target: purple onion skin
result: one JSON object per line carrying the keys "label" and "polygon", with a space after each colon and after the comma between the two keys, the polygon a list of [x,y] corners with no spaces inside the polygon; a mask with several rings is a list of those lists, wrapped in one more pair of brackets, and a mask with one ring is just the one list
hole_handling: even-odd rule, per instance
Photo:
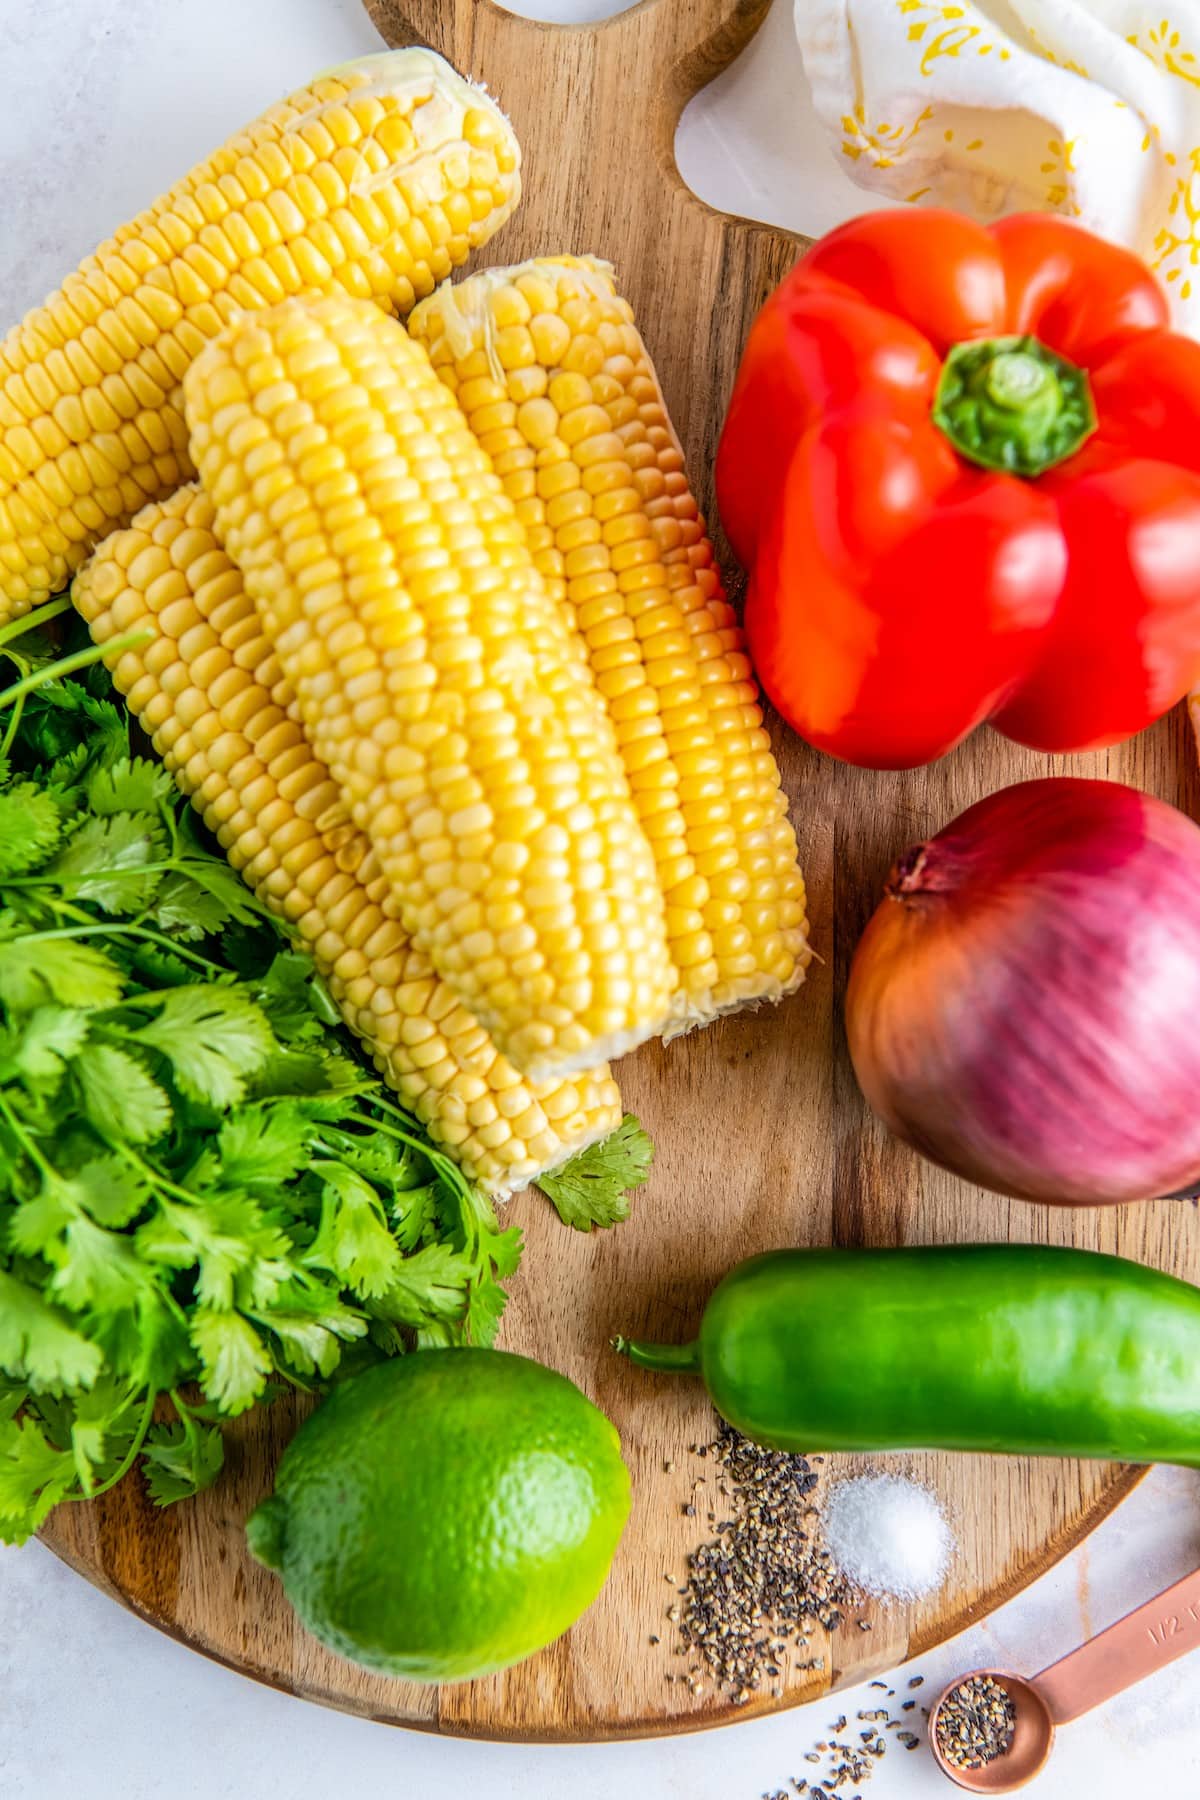
{"label": "purple onion skin", "polygon": [[1116,783],[1056,777],[1008,787],[971,808],[935,837],[901,858],[855,952],[845,1004],[850,1053],[864,1095],[891,1130],[931,1160],[986,1188],[1018,1198],[1064,1204],[1102,1204],[1150,1198],[1193,1186],[1200,1177],[1200,828],[1164,802]]}

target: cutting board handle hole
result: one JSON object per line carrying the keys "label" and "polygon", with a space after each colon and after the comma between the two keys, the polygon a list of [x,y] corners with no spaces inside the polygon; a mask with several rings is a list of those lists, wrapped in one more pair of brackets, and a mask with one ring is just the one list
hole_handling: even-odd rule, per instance
{"label": "cutting board handle hole", "polygon": [[[680,120],[675,141],[675,159],[682,180],[697,197],[716,210],[814,238],[866,210],[900,204],[856,185],[849,176],[850,163],[835,151],[813,105],[793,24],[791,0],[775,0],[761,27],[724,71],[690,99]],[[746,169],[765,172],[752,193],[747,193]],[[523,0],[523,4],[553,4],[555,0]]]}
{"label": "cutting board handle hole", "polygon": [[574,0],[496,0],[503,10],[519,16],[545,23],[585,24],[598,22],[631,9],[639,0],[583,0],[581,5]]}

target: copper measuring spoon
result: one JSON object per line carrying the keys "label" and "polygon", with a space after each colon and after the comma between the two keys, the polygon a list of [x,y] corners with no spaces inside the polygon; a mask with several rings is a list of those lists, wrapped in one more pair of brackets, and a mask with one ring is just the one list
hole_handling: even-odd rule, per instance
{"label": "copper measuring spoon", "polygon": [[[1024,1785],[1043,1769],[1053,1745],[1056,1727],[1070,1722],[1200,1645],[1200,1568],[1163,1591],[1034,1677],[1022,1677],[1002,1671],[976,1670],[959,1677],[944,1690],[931,1710],[928,1727],[930,1744],[940,1769],[961,1788],[979,1794],[1008,1793]],[[1011,1697],[1016,1713],[1012,1739],[1006,1751],[978,1768],[952,1767],[939,1748],[936,1726],[940,1710],[957,1688],[973,1676],[990,1676]]]}

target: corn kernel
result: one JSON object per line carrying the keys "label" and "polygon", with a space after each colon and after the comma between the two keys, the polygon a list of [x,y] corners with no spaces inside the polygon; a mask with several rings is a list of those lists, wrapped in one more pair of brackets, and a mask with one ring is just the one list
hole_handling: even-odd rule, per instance
{"label": "corn kernel", "polygon": [[[558,1082],[530,1083],[518,1073],[413,946],[395,915],[393,894],[371,845],[350,821],[342,795],[289,711],[295,699],[237,572],[215,537],[213,504],[201,490],[187,487],[165,504],[147,507],[128,530],[110,536],[75,582],[74,598],[99,644],[127,628],[154,630],[154,645],[117,657],[114,678],[146,728],[153,726],[155,746],[240,870],[272,910],[289,919],[313,955],[347,1023],[362,1037],[382,1075],[472,1177],[495,1194],[518,1188],[614,1129],[622,1117],[618,1092],[606,1066]],[[206,687],[198,682],[191,656],[220,654],[221,668]],[[169,566],[171,587],[155,572]],[[347,851],[357,873],[342,870]],[[549,849],[561,841],[550,826]]]}
{"label": "corn kernel", "polygon": [[[314,747],[346,793],[353,819],[372,838],[415,945],[520,1069],[540,1077],[590,1065],[661,1030],[671,1005],[673,982],[655,867],[613,734],[567,617],[536,573],[511,501],[422,348],[370,309],[330,297],[245,316],[200,355],[184,382],[194,453],[214,503],[217,524],[276,645]],[[511,889],[534,940],[518,953],[498,944],[481,899],[515,839],[540,844],[543,826],[584,805],[596,821],[585,837],[533,857]],[[501,429],[516,411],[495,379],[463,369],[460,384],[486,434]],[[606,874],[607,913],[598,921],[577,916],[580,875],[598,860]],[[347,488],[336,479],[347,458],[370,476]],[[398,484],[411,483],[412,504],[378,505]],[[390,756],[392,746],[412,753],[412,772]],[[573,555],[585,558],[605,548],[581,543]],[[583,953],[583,980],[566,952]]]}
{"label": "corn kernel", "polygon": [[[409,329],[429,346],[439,378],[455,388],[474,431],[492,449],[493,412],[468,373],[518,361],[522,383],[538,370],[545,384],[527,394],[506,377],[524,458],[507,428],[498,473],[518,508],[539,568],[564,596],[613,725],[640,821],[653,849],[667,908],[668,940],[677,978],[675,1031],[751,999],[779,996],[800,984],[808,957],[802,876],[748,665],[645,348],[604,264],[560,257],[480,274],[419,304]],[[532,312],[523,322],[514,295]]]}
{"label": "corn kernel", "polygon": [[[519,151],[508,124],[488,100],[428,51],[405,50],[348,64],[272,109],[85,261],[59,292],[9,332],[0,349],[0,619],[18,616],[64,586],[100,536],[192,475],[176,390],[193,358],[238,310],[257,310],[309,289],[339,289],[403,312],[497,230],[519,198]],[[120,422],[137,420],[137,432],[115,438]],[[44,440],[51,420],[69,441]],[[411,126],[420,105],[420,144]]]}

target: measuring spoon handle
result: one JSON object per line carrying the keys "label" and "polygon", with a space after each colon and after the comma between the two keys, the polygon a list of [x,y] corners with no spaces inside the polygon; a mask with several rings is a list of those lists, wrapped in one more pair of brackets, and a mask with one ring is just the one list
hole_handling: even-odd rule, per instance
{"label": "measuring spoon handle", "polygon": [[1200,1570],[1196,1570],[1133,1611],[1037,1676],[1034,1683],[1056,1723],[1064,1725],[1200,1645]]}

